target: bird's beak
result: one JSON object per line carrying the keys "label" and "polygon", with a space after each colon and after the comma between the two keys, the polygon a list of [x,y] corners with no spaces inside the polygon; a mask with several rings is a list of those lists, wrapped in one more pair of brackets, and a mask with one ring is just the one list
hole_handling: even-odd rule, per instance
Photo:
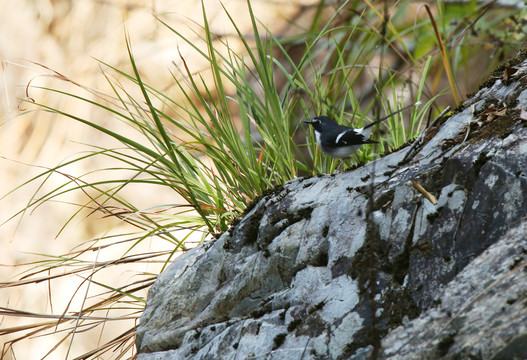
{"label": "bird's beak", "polygon": [[312,121],[310,121],[304,120],[303,123],[310,124],[312,124]]}

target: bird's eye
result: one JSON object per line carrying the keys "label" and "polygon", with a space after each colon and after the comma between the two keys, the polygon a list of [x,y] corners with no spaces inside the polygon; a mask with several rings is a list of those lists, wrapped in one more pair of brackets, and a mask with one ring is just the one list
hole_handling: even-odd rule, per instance
{"label": "bird's eye", "polygon": [[315,117],[312,121],[312,123],[316,124],[320,124],[320,120],[316,118]]}

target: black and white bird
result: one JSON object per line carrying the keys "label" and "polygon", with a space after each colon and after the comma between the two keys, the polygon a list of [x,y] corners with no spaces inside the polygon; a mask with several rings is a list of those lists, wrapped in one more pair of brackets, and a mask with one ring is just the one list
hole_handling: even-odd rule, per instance
{"label": "black and white bird", "polygon": [[370,136],[374,126],[379,123],[403,111],[421,104],[421,101],[418,101],[371,123],[360,129],[356,129],[338,124],[326,116],[318,116],[309,121],[303,122],[312,125],[315,133],[315,137],[318,144],[323,152],[332,157],[339,158],[347,158],[355,152],[364,144],[378,143],[379,141],[371,140]]}

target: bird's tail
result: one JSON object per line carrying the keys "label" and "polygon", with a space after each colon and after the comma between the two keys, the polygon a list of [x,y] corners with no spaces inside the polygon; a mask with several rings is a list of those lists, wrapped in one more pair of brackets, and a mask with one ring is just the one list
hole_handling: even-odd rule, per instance
{"label": "bird's tail", "polygon": [[415,103],[407,106],[390,114],[375,121],[365,126],[364,129],[367,129],[374,126],[379,123],[393,116],[410,108],[418,106],[421,104],[421,101],[419,101]]}

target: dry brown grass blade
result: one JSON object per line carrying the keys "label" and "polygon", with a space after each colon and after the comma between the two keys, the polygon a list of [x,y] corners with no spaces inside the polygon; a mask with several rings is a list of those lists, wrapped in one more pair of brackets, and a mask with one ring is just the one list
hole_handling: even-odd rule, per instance
{"label": "dry brown grass blade", "polygon": [[423,5],[427,12],[431,22],[439,46],[443,64],[452,93],[452,95],[456,104],[460,101],[455,82],[453,77],[452,70],[446,49],[443,40],[436,23],[434,17],[428,4]]}
{"label": "dry brown grass blade", "polygon": [[[60,274],[55,274],[37,278],[30,278],[33,276],[42,272],[46,272],[50,269],[58,268],[63,269],[68,264],[61,264],[57,265],[25,275],[21,279],[16,281],[0,282],[0,289],[3,288],[21,286],[33,283],[38,283],[64,277],[70,275],[77,274],[91,270],[93,266],[93,262],[92,264],[84,266],[80,268],[64,272]],[[124,257],[120,259],[109,261],[95,263],[95,268],[103,268],[112,265],[118,265],[131,263],[135,263],[161,256],[168,255],[172,252],[169,251],[162,251],[148,254],[132,255]]]}
{"label": "dry brown grass blade", "polygon": [[[72,315],[61,316],[61,315],[36,313],[3,307],[0,307],[0,316],[17,316],[27,318],[35,318],[59,320],[67,321],[71,320],[75,320],[79,317],[77,312]],[[4,335],[10,333],[22,331],[41,326],[46,326],[51,323],[56,326],[56,320],[51,322],[44,322],[36,324],[24,325],[0,329],[0,335]],[[108,320],[134,319],[137,317],[129,317],[109,318],[105,316],[82,316],[86,313],[95,311],[92,306],[90,310],[84,309],[81,313],[81,319],[84,320],[95,320],[93,321]]]}
{"label": "dry brown grass blade", "polygon": [[[75,358],[74,360],[86,360],[95,356],[99,356],[103,354],[108,351],[110,351],[112,347],[116,347],[116,349],[123,346],[124,343],[131,340],[135,340],[135,328],[126,331],[120,335],[111,340],[104,344],[80,356]],[[135,341],[131,341],[133,342],[127,346],[126,350],[130,349],[135,345]],[[123,351],[119,357],[120,359],[127,351]]]}
{"label": "dry brown grass blade", "polygon": [[[0,336],[3,336],[11,334],[29,330],[37,328],[42,328],[37,331],[44,330],[48,328],[54,327],[56,325],[56,321],[50,321],[48,322],[34,323],[32,324],[16,326],[12,327],[8,327],[0,329]],[[10,316],[16,316],[24,318],[33,317],[40,317],[38,316],[29,316],[22,311],[18,315],[16,310],[12,309],[7,309],[12,311],[3,311],[5,310],[0,311],[0,315],[6,316],[7,314]],[[43,314],[39,314],[43,317],[46,316]]]}
{"label": "dry brown grass blade", "polygon": [[126,296],[125,292],[128,293],[134,293],[141,290],[149,288],[154,282],[157,276],[152,276],[149,281],[136,287],[129,289],[125,291],[125,287],[120,288],[115,290],[118,292],[111,296],[102,300],[97,303],[90,306],[82,310],[84,314],[85,311],[86,313],[91,312],[98,310],[103,307],[114,303],[118,300]]}
{"label": "dry brown grass blade", "polygon": [[[55,343],[53,347],[43,358],[52,353],[66,340],[75,333],[85,331],[96,327],[101,323],[105,323],[110,320],[133,320],[137,321],[140,311],[137,316],[123,316],[116,318],[111,318],[103,316],[83,316],[94,309],[84,309],[79,313],[71,315],[64,315],[42,314],[0,307],[0,316],[16,316],[24,318],[36,318],[53,319],[52,321],[48,321],[19,326],[0,329],[0,336],[10,335],[15,333],[28,332],[18,337],[8,341],[4,344],[0,360],[11,349],[13,344],[35,336],[46,336],[45,331],[55,328],[64,323],[81,321],[81,324],[76,324],[69,329],[53,330],[51,334],[55,334],[61,331],[67,331],[66,335],[59,341]],[[98,348],[93,350],[94,354],[104,352],[116,345],[122,346],[124,342],[135,337],[135,327],[128,330],[123,334],[106,343]],[[86,353],[79,358],[87,359]],[[90,320],[88,325],[83,323]],[[126,348],[130,349],[130,345]],[[134,343],[131,344],[132,348]]]}
{"label": "dry brown grass blade", "polygon": [[417,190],[428,200],[434,205],[437,205],[438,201],[436,197],[431,193],[426,190],[423,186],[418,183],[414,181],[411,182],[411,183],[413,187]]}

